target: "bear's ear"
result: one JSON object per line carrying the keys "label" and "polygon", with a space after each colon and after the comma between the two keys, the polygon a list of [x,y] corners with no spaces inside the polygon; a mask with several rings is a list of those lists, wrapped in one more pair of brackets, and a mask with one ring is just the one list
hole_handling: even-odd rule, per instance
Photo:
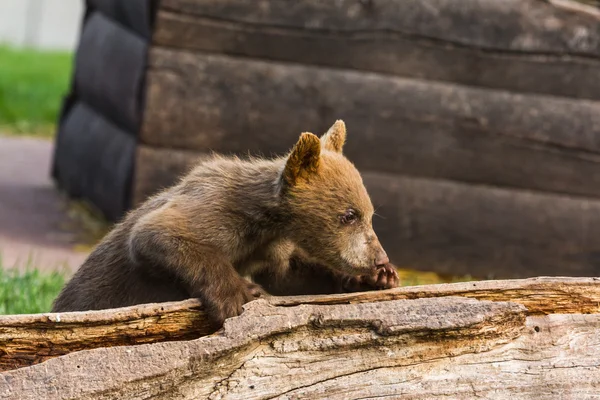
{"label": "bear's ear", "polygon": [[285,182],[293,187],[300,179],[306,179],[312,174],[317,172],[320,160],[321,142],[317,136],[311,133],[302,133],[298,141],[292,150],[287,159],[283,175]]}
{"label": "bear's ear", "polygon": [[342,153],[342,149],[344,145],[346,138],[346,128],[345,123],[341,120],[337,120],[321,138],[321,142],[324,149],[338,153]]}

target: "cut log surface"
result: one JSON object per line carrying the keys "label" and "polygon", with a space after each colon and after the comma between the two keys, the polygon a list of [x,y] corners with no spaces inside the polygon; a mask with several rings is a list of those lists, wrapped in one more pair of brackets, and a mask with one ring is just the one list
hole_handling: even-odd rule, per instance
{"label": "cut log surface", "polygon": [[[151,399],[291,399],[300,398],[355,399],[383,397],[390,398],[446,398],[469,399],[475,397],[502,399],[523,398],[552,399],[565,398],[592,399],[600,389],[600,314],[529,316],[526,306],[512,302],[469,299],[456,297],[374,301],[371,295],[371,302],[361,303],[320,305],[310,304],[276,306],[274,302],[260,300],[247,304],[241,316],[227,320],[223,329],[214,335],[189,341],[106,348],[74,353],[34,366],[0,374],[0,399]],[[519,296],[514,284],[502,282],[511,300],[528,297],[527,292]],[[545,281],[562,288],[569,280]],[[589,279],[584,286],[595,284]]]}
{"label": "cut log surface", "polygon": [[[470,275],[483,278],[523,278],[542,275],[573,276],[600,276],[600,246],[595,238],[600,237],[600,201],[518,190],[511,190],[445,181],[405,177],[364,171],[362,176],[378,215],[373,218],[375,230],[394,263],[400,266],[452,275]],[[134,196],[137,204],[160,189],[171,185],[205,155],[195,152],[153,148],[141,145],[138,152]]]}
{"label": "cut log surface", "polygon": [[288,151],[303,131],[322,133],[337,119],[343,119],[348,127],[348,140],[344,151],[360,169],[551,192],[600,197],[600,102],[578,100],[469,88],[457,85],[411,80],[380,75],[260,61],[155,48],[150,53],[146,110],[140,137],[142,143],[158,147],[203,151],[214,150],[223,153],[282,154]]}
{"label": "cut log surface", "polygon": [[[207,321],[201,305],[197,300],[192,299],[182,302],[144,305],[113,310],[92,311],[85,313],[53,313],[33,315],[0,316],[0,370],[8,370],[39,363],[61,355],[87,349],[199,338],[214,332]],[[529,316],[552,314],[585,314],[600,313],[600,278],[536,278],[524,280],[490,281],[406,287],[391,290],[320,296],[269,297],[268,301],[271,306],[291,309],[303,305],[334,305],[376,303],[400,300],[459,296],[483,301],[510,302],[524,306],[524,312]]]}
{"label": "cut log surface", "polygon": [[517,91],[596,99],[600,99],[600,81],[597,77],[600,66],[600,13],[580,7],[568,7],[569,1],[561,1],[559,5],[537,0],[466,0],[459,3],[449,0],[404,0],[345,0],[333,1],[307,0],[291,3],[278,0],[263,0],[252,2],[237,0],[165,0],[160,3],[154,40],[157,45],[203,51],[394,74],[399,76],[448,81],[464,84]]}
{"label": "cut log surface", "polygon": [[131,177],[134,162],[136,139],[108,121],[95,111],[78,100],[66,115],[57,138],[54,165],[54,175],[61,187],[73,197],[78,198],[82,197],[90,201],[110,219],[117,220],[122,217],[130,205]]}
{"label": "cut log surface", "polygon": [[138,132],[140,124],[141,97],[147,53],[147,44],[142,38],[106,16],[102,13],[96,11],[89,16],[83,29],[76,56],[75,75],[75,83],[78,97],[100,113],[106,118],[135,137]]}

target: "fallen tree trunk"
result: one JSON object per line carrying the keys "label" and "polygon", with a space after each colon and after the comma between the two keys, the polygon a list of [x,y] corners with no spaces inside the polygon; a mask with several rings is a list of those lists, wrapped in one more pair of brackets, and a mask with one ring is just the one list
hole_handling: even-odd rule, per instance
{"label": "fallen tree trunk", "polygon": [[[179,302],[147,305],[117,309],[86,312],[4,316],[0,318],[0,370],[8,370],[36,364],[55,357],[82,350],[106,347],[195,339],[213,333],[205,317],[201,304],[196,299]],[[581,314],[600,313],[600,278],[533,278],[522,280],[488,281],[406,287],[391,290],[320,296],[271,297],[267,299],[269,306],[286,308],[313,305],[333,306],[348,304],[377,303],[408,299],[461,296],[475,299],[514,303],[524,305],[526,315],[567,314]]]}
{"label": "fallen tree trunk", "polygon": [[[247,304],[242,316],[227,320],[223,329],[215,334],[194,340],[105,348],[74,353],[52,359],[42,364],[0,373],[0,399],[205,399],[235,399],[308,398],[349,399],[384,397],[395,398],[445,398],[466,399],[481,397],[498,399],[521,398],[593,398],[600,390],[600,279],[539,278],[520,281],[492,281],[404,288],[387,291],[328,296],[263,299]],[[44,323],[39,316],[3,317],[22,320],[36,318],[43,325],[71,323],[72,333],[77,337],[76,320],[82,325],[88,319],[100,320],[114,315],[113,331],[129,332],[126,315],[157,314],[147,326],[162,324],[160,307],[150,306],[98,312],[61,314],[57,323],[57,314],[46,314]],[[162,313],[172,316],[177,307],[186,318],[182,318],[182,330],[189,329],[189,319],[204,320],[196,302],[188,301],[164,306]],[[41,330],[29,340],[50,332]]]}

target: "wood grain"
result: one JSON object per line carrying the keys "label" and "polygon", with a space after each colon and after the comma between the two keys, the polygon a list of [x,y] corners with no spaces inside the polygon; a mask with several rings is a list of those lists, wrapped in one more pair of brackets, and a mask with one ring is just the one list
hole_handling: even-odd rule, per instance
{"label": "wood grain", "polygon": [[[5,316],[0,316],[0,371],[9,370],[39,363],[58,356],[86,349],[194,339],[212,333],[199,300],[191,299],[181,302],[154,304],[99,311]],[[376,303],[399,300],[441,297],[461,297],[498,302],[509,302],[522,305],[527,315],[600,313],[600,278],[536,278],[523,280],[469,282],[464,283],[405,287],[392,290],[321,296],[269,297],[268,304],[285,309],[307,305],[334,305]]]}
{"label": "wood grain", "polygon": [[[600,99],[600,81],[596,79],[600,65],[600,14],[587,11],[577,3],[563,1],[560,5],[534,0],[468,0],[458,3],[451,1],[342,0],[333,2],[306,0],[292,4],[278,0],[264,0],[252,2],[237,0],[167,0],[161,2],[153,41],[160,46],[257,58],[383,73],[412,78],[446,81],[469,85],[523,92],[548,94],[581,98]],[[565,7],[564,3],[575,4],[580,7]]]}
{"label": "wood grain", "polygon": [[0,374],[0,391],[5,399],[102,399],[115,398],[126,399],[151,398],[174,399],[222,398],[233,399],[301,398],[354,399],[378,397],[405,398],[446,398],[469,399],[476,397],[511,399],[516,397],[548,399],[565,398],[592,399],[600,388],[600,315],[554,315],[539,317],[527,317],[523,306],[514,303],[482,301],[452,297],[440,299],[394,300],[375,303],[276,307],[263,300],[248,304],[243,315],[226,321],[224,328],[219,334],[190,341],[107,348],[75,353],[50,360],[43,364]]}
{"label": "wood grain", "polygon": [[155,48],[151,51],[145,115],[140,138],[142,143],[157,147],[225,153],[270,155],[287,153],[302,131],[322,133],[337,119],[344,119],[348,128],[348,140],[344,151],[360,169],[534,190],[598,197],[600,193],[600,104],[596,102],[468,88],[462,86],[397,78],[388,76],[268,62]]}
{"label": "wood grain", "polygon": [[204,318],[200,304],[196,301],[180,304],[173,303],[155,304],[105,311],[74,313],[0,316],[0,370],[14,369],[39,363],[51,358],[77,351],[94,348],[129,345],[156,342],[193,339],[213,332]]}

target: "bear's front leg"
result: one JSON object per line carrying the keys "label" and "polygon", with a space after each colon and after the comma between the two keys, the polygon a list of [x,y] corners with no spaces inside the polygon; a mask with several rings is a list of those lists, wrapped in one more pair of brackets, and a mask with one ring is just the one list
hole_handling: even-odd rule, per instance
{"label": "bear's front leg", "polygon": [[163,210],[159,209],[140,220],[132,229],[129,240],[129,252],[134,264],[142,273],[151,274],[151,268],[164,268],[175,275],[179,284],[188,294],[201,300],[210,319],[220,328],[226,319],[241,314],[243,305],[262,295],[261,288],[241,277],[232,264],[229,258],[219,249],[212,245],[204,244],[194,236],[194,231],[187,226],[187,221],[175,210],[169,209]]}

